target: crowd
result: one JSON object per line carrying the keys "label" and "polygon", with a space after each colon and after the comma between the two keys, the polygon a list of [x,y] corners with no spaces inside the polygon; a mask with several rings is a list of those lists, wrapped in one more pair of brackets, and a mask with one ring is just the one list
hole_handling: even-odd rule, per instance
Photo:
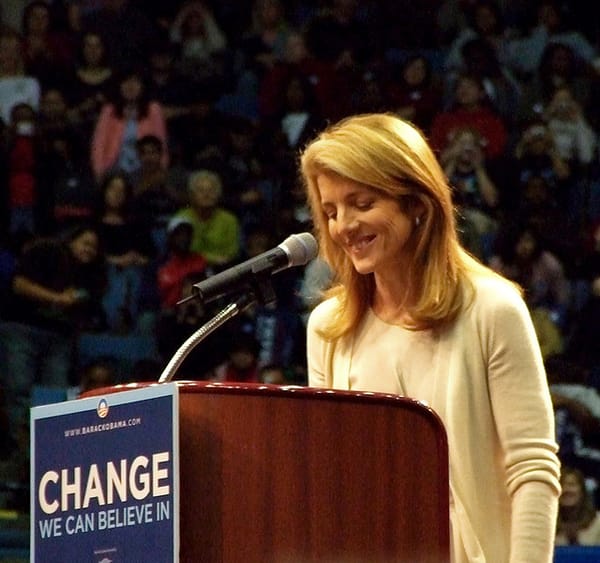
{"label": "crowd", "polygon": [[[14,0],[3,4],[0,23],[0,377],[7,415],[1,457],[23,453],[32,387],[37,384],[86,389],[96,367],[113,383],[122,377],[109,356],[82,358],[81,335],[147,336],[156,347],[126,374],[128,378],[153,379],[188,336],[217,313],[223,302],[178,304],[205,277],[274,247],[291,233],[312,229],[297,169],[298,149],[327,123],[357,112],[390,111],[416,124],[430,140],[452,186],[462,242],[473,255],[523,285],[551,380],[562,460],[567,468],[564,506],[575,502],[577,485],[591,495],[585,510],[561,509],[560,537],[567,543],[600,543],[600,532],[578,535],[579,527],[597,526],[600,499],[600,362],[598,342],[600,291],[600,115],[600,20],[584,2],[480,0],[406,1],[308,0],[255,0],[251,2],[99,0]],[[274,301],[262,299],[189,353],[176,378],[305,383],[305,320],[315,292],[329,277],[317,261],[305,270],[290,269],[273,278]]]}

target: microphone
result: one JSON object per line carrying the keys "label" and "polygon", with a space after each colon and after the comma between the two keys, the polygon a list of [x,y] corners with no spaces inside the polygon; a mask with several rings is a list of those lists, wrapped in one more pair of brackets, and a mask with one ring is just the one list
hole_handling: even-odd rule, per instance
{"label": "microphone", "polygon": [[208,302],[238,290],[246,288],[254,282],[259,281],[259,277],[267,277],[290,267],[305,265],[318,255],[318,247],[316,239],[312,234],[306,232],[291,235],[275,248],[260,254],[240,264],[218,273],[207,279],[193,285],[194,295],[178,302],[182,303],[188,299],[197,297],[204,303]]}

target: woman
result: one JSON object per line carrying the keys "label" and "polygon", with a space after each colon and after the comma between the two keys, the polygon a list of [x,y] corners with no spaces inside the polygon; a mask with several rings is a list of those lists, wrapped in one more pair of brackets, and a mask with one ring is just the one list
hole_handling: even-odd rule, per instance
{"label": "woman", "polygon": [[73,108],[72,113],[84,132],[91,135],[103,105],[107,102],[110,82],[113,76],[113,69],[108,61],[106,46],[103,38],[100,34],[89,31],[81,36],[80,40],[78,58],[70,79],[69,90]]}
{"label": "woman", "polygon": [[104,104],[95,126],[91,146],[91,163],[97,179],[101,180],[104,175],[110,172],[120,171],[131,175],[140,169],[140,163],[136,148],[137,141],[144,136],[153,135],[159,138],[163,144],[162,162],[166,167],[168,162],[166,122],[162,107],[159,103],[149,99],[147,89],[142,75],[138,70],[124,71],[116,82],[117,90],[113,95],[111,101]]}
{"label": "woman", "polygon": [[577,469],[565,467],[562,471],[561,480],[563,491],[560,497],[557,529],[556,536],[556,545],[600,545],[600,513],[594,505],[591,495],[587,493],[584,475]]}
{"label": "woman", "polygon": [[75,364],[76,338],[80,331],[93,330],[102,327],[102,312],[99,305],[105,286],[105,266],[97,231],[91,225],[78,225],[59,238],[36,238],[25,244],[17,260],[17,264],[0,326],[0,365],[4,366],[1,383],[4,388],[10,409],[11,435],[17,436],[20,428],[28,423],[31,390],[34,383],[66,389],[69,384]]}
{"label": "woman", "polygon": [[148,292],[143,290],[150,279],[154,280],[154,272],[149,272],[155,252],[150,234],[131,211],[132,189],[125,174],[116,173],[107,177],[101,186],[101,201],[97,219],[100,238],[104,248],[107,262],[107,287],[103,300],[103,305],[109,327],[117,331],[126,332],[133,328],[132,323],[140,314],[140,297]]}
{"label": "woman", "polygon": [[560,483],[551,401],[533,325],[517,287],[470,257],[458,243],[449,185],[436,159],[419,130],[391,114],[372,114],[350,117],[322,132],[301,154],[301,168],[323,257],[336,274],[326,299],[312,311],[307,328],[307,354],[310,386],[402,394],[428,403],[443,420],[448,435],[450,463],[452,561],[456,563],[479,562],[551,562]]}

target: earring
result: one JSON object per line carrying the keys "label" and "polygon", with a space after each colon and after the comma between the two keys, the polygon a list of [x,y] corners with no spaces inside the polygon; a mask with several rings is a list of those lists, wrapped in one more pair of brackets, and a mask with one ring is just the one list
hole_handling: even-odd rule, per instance
{"label": "earring", "polygon": [[414,223],[415,223],[415,227],[419,227],[421,223],[421,217],[419,216],[415,216]]}

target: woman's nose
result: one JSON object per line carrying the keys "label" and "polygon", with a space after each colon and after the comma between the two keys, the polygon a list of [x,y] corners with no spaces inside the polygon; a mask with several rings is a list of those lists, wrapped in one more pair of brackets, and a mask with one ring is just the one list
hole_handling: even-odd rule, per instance
{"label": "woman's nose", "polygon": [[349,232],[356,229],[358,223],[356,215],[349,210],[342,211],[338,211],[337,224],[339,232],[342,234]]}

